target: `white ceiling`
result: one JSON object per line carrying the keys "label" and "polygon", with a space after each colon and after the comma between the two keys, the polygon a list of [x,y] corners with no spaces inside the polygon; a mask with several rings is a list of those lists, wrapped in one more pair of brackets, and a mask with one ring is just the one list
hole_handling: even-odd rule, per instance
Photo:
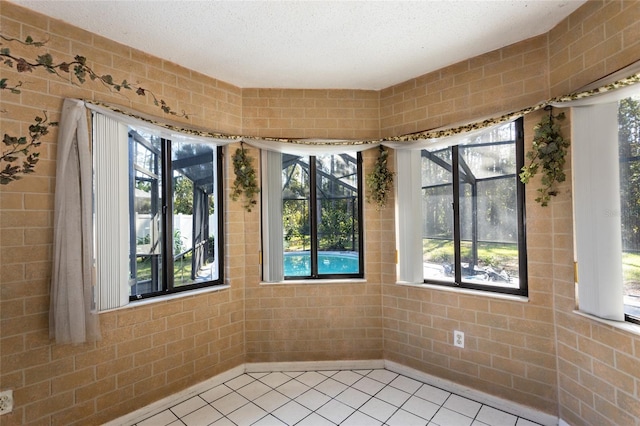
{"label": "white ceiling", "polygon": [[16,3],[111,39],[243,88],[345,88],[378,90],[463,60],[546,32],[586,1],[582,0],[501,0],[347,1],[125,1],[11,0]]}

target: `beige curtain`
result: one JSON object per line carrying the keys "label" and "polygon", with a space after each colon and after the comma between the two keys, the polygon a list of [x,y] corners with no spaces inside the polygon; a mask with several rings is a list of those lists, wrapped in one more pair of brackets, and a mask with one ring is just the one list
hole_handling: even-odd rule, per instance
{"label": "beige curtain", "polygon": [[65,99],[59,125],[55,197],[53,255],[53,265],[50,304],[50,336],[58,343],[80,343],[94,341],[100,338],[98,315],[94,308],[93,299],[94,282],[93,275],[92,204],[92,164],[86,110],[82,101]]}

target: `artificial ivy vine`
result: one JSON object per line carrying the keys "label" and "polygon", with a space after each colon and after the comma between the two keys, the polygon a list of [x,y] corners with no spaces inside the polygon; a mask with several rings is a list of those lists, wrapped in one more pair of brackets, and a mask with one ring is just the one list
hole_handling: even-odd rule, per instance
{"label": "artificial ivy vine", "polygon": [[373,169],[366,177],[366,181],[369,192],[367,196],[367,202],[376,204],[376,209],[379,210],[386,207],[389,192],[391,191],[393,184],[394,172],[390,171],[387,165],[389,151],[380,144],[378,156]]}
{"label": "artificial ivy vine", "polygon": [[257,183],[256,173],[252,163],[252,158],[247,153],[242,143],[241,147],[236,150],[232,158],[234,170],[235,178],[231,195],[232,201],[237,201],[242,197],[244,201],[243,207],[250,213],[257,203],[256,197],[260,190]]}
{"label": "artificial ivy vine", "polygon": [[569,141],[562,136],[561,126],[558,122],[565,118],[564,112],[554,116],[551,107],[544,108],[549,111],[549,115],[544,115],[540,122],[535,126],[532,149],[525,155],[530,164],[523,166],[519,175],[522,182],[526,185],[540,170],[543,174],[541,180],[541,187],[537,189],[539,195],[535,200],[543,206],[547,206],[551,197],[559,194],[555,184],[566,181],[566,175],[564,171],[564,167],[569,146]]}
{"label": "artificial ivy vine", "polygon": [[[64,80],[70,80],[73,85],[83,84],[88,80],[99,82],[108,89],[117,92],[126,90],[133,91],[139,96],[151,96],[154,104],[167,114],[188,118],[184,111],[180,114],[172,110],[165,101],[156,97],[154,93],[136,84],[123,80],[119,82],[108,74],[100,75],[87,65],[88,61],[85,56],[75,55],[72,61],[56,62],[50,53],[39,55],[34,59],[30,60],[14,55],[6,43],[15,43],[32,48],[40,48],[46,45],[47,41],[36,41],[29,35],[24,41],[0,34],[0,57],[3,65],[14,69],[19,73],[32,72],[37,69],[42,69]],[[19,179],[26,174],[32,173],[39,159],[39,153],[35,150],[40,146],[42,137],[47,136],[50,127],[55,127],[59,123],[49,121],[47,115],[43,112],[44,118],[36,116],[33,123],[29,127],[29,136],[14,136],[5,133],[3,137],[3,150],[0,157],[0,184],[8,184]],[[0,81],[0,92],[6,92],[19,95],[24,82],[20,81],[10,84],[9,79],[2,77]],[[0,113],[8,113],[3,109]]]}

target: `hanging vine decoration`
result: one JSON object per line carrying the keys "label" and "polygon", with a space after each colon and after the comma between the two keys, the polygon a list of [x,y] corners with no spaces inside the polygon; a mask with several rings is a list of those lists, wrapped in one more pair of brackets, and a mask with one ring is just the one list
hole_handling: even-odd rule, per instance
{"label": "hanging vine decoration", "polygon": [[[164,100],[157,98],[155,94],[149,90],[125,80],[118,82],[109,74],[99,75],[87,64],[87,58],[79,55],[74,56],[74,60],[69,62],[55,62],[53,56],[48,53],[37,56],[35,60],[29,60],[12,54],[10,47],[6,47],[5,43],[18,43],[24,46],[38,48],[45,46],[48,41],[36,41],[29,35],[24,41],[0,34],[0,57],[3,65],[14,69],[19,73],[32,72],[37,69],[42,69],[65,80],[71,75],[71,83],[75,85],[84,84],[87,80],[98,81],[111,91],[120,92],[125,90],[134,91],[139,96],[151,96],[153,103],[165,113],[174,116],[188,118],[186,112],[176,113]],[[29,126],[29,136],[14,136],[4,133],[3,140],[4,148],[0,157],[0,184],[7,184],[19,179],[26,174],[33,173],[35,166],[39,159],[39,153],[34,150],[40,146],[42,138],[49,133],[49,128],[57,126],[58,122],[50,122],[44,112],[44,118],[38,116],[34,118],[34,123]],[[24,82],[20,81],[10,85],[8,78],[0,78],[0,90],[13,94],[19,95]]]}
{"label": "hanging vine decoration", "polygon": [[550,112],[544,116],[534,129],[534,133],[532,149],[525,155],[530,164],[523,166],[519,175],[522,182],[526,185],[540,170],[543,174],[541,180],[542,186],[537,189],[538,197],[534,200],[543,206],[547,206],[551,197],[558,195],[557,184],[566,180],[566,175],[564,171],[568,149],[570,144],[568,140],[564,138],[561,132],[561,127],[558,121],[562,121],[565,117],[564,113],[553,116],[551,105],[544,108]]}
{"label": "hanging vine decoration", "polygon": [[[15,180],[19,179],[21,175],[33,173],[35,166],[39,159],[39,152],[32,152],[34,148],[40,147],[42,137],[48,134],[50,126],[56,126],[57,122],[49,122],[45,112],[44,118],[36,116],[33,123],[29,127],[29,137],[22,136],[18,137],[9,135],[5,133],[3,138],[3,142],[7,150],[2,152],[0,159],[1,162],[7,162],[6,167],[0,170],[0,184],[5,185]],[[22,163],[18,162],[22,158]]]}
{"label": "hanging vine decoration", "polygon": [[367,197],[367,202],[376,204],[376,209],[379,210],[386,207],[388,195],[392,189],[395,172],[390,171],[387,165],[389,151],[381,145],[379,147],[379,152],[373,169],[366,177],[366,183],[369,190]]}
{"label": "hanging vine decoration", "polygon": [[236,149],[232,159],[234,169],[235,179],[233,183],[233,190],[231,194],[232,201],[237,201],[242,197],[244,201],[243,207],[250,213],[257,202],[256,197],[260,190],[257,183],[256,173],[252,163],[252,158],[244,148],[244,145],[241,141],[241,147]]}

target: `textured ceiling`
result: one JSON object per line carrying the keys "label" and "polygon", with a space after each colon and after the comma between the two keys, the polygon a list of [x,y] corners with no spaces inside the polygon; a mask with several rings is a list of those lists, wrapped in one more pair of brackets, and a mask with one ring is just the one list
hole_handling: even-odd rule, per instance
{"label": "textured ceiling", "polygon": [[381,89],[457,62],[546,32],[584,3],[584,0],[382,1],[121,1],[12,0],[23,6],[240,87],[281,88],[324,88]]}

